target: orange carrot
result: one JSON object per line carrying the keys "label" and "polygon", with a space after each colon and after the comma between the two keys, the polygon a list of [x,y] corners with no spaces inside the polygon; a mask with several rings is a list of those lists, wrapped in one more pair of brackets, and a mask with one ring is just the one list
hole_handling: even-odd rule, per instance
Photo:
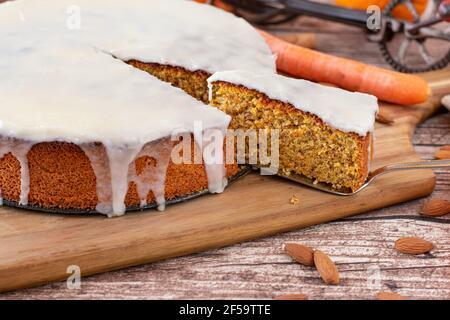
{"label": "orange carrot", "polygon": [[425,80],[415,75],[405,74],[369,65],[349,59],[342,58],[322,53],[316,51],[291,44],[273,36],[263,31],[259,31],[271,49],[273,53],[277,55],[277,67],[279,71],[298,77],[318,82],[323,82],[333,84],[350,91],[357,91],[371,94],[382,100],[393,103],[404,105],[409,105],[421,103],[427,100],[431,92],[429,85]]}
{"label": "orange carrot", "polygon": [[[231,12],[233,11],[233,7],[230,5],[220,0],[215,0],[211,2],[211,4],[226,11]],[[196,2],[203,3],[208,3],[211,1],[205,0],[195,0]]]}

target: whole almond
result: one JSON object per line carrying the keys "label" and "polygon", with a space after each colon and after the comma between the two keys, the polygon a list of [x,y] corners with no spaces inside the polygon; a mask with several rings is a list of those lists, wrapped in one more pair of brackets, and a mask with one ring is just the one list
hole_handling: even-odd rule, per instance
{"label": "whole almond", "polygon": [[335,285],[339,284],[339,274],[337,268],[335,264],[328,255],[323,252],[319,250],[314,250],[314,262],[317,269],[322,279],[326,284],[330,284]]}
{"label": "whole almond", "polygon": [[406,300],[406,297],[394,292],[379,292],[376,297],[379,300]]}
{"label": "whole almond", "polygon": [[427,216],[434,216],[432,217],[442,216],[447,214],[450,213],[450,201],[449,201],[442,199],[435,198],[425,203],[422,209],[421,214]]}
{"label": "whole almond", "polygon": [[432,250],[434,246],[431,242],[425,240],[417,237],[405,237],[398,239],[395,243],[395,248],[400,252],[407,254],[413,254],[413,255],[426,253]]}
{"label": "whole almond", "polygon": [[294,260],[299,263],[306,266],[314,266],[314,250],[309,247],[304,245],[292,243],[287,243],[284,247],[284,251]]}
{"label": "whole almond", "polygon": [[440,149],[442,150],[437,151],[434,155],[435,158],[438,159],[450,159],[450,150],[446,150]]}
{"label": "whole almond", "polygon": [[273,297],[274,300],[308,300],[308,296],[305,294],[287,294],[285,295],[281,295]]}

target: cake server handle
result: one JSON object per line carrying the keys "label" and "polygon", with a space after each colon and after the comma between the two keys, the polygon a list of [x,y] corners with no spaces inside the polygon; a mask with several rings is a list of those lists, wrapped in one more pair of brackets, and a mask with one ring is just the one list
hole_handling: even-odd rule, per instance
{"label": "cake server handle", "polygon": [[450,168],[450,160],[428,160],[424,161],[412,162],[404,163],[400,163],[387,165],[370,172],[366,183],[368,183],[376,177],[387,173],[395,171],[410,170],[424,169],[445,168]]}
{"label": "cake server handle", "polygon": [[391,164],[381,167],[370,172],[364,184],[358,189],[352,192],[330,192],[339,195],[352,195],[357,193],[366,188],[375,178],[385,174],[397,171],[413,170],[424,169],[449,168],[450,168],[450,160],[429,160],[414,162],[399,163]]}
{"label": "cake server handle", "polygon": [[367,187],[375,178],[385,174],[397,171],[442,168],[450,168],[450,160],[426,160],[428,161],[423,161],[391,164],[381,167],[370,172],[365,182],[356,190],[335,190],[329,185],[324,183],[318,182],[304,176],[296,174],[284,175],[279,173],[278,176],[313,188],[318,190],[337,195],[344,196],[350,196],[358,193]]}

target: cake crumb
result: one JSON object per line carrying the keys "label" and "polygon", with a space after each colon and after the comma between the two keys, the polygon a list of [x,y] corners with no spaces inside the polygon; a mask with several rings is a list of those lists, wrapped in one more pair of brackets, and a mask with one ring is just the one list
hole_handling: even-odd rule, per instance
{"label": "cake crumb", "polygon": [[290,198],[290,203],[293,205],[297,205],[299,202],[300,201],[296,195],[292,195],[291,200]]}

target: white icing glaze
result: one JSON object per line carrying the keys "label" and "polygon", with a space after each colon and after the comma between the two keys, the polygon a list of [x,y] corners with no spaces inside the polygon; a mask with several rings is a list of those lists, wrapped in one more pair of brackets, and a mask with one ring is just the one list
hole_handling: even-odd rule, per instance
{"label": "white icing glaze", "polygon": [[[153,178],[149,179],[134,175],[129,176],[129,167],[139,154],[149,152],[143,145],[171,135],[173,131],[193,132],[194,122],[201,122],[205,131],[215,128],[223,130],[229,125],[230,117],[216,109],[202,104],[178,89],[124,63],[129,59],[175,65],[191,70],[203,70],[211,73],[236,68],[275,71],[275,59],[261,37],[247,22],[221,10],[189,1],[175,0],[110,0],[106,1],[76,0],[21,0],[0,4],[0,135],[33,142],[54,141],[72,142],[81,145],[92,164],[96,177],[99,202],[96,209],[105,214],[123,214],[125,207],[123,202],[130,179],[137,184],[141,203],[145,205],[146,193],[152,190],[160,207],[164,206],[163,183],[168,160],[159,159],[161,164],[152,172]],[[5,144],[6,151],[13,152],[21,164],[21,203],[26,205],[29,186],[26,156],[27,149],[16,146],[13,150]],[[210,190],[220,193],[225,185],[223,165],[206,165]],[[101,142],[107,151],[105,156],[94,155],[88,143]],[[109,170],[105,169],[105,163],[109,164]]]}
{"label": "white icing glaze", "polygon": [[[148,62],[168,63],[192,70],[201,69],[212,72],[233,68],[274,69],[275,65],[270,51],[256,31],[243,20],[210,6],[179,0],[134,0],[130,1],[114,0],[103,1],[79,0],[42,0],[38,2],[30,0],[8,2],[0,5],[0,103],[1,134],[17,136],[26,140],[45,141],[62,140],[76,143],[93,142],[128,145],[142,144],[167,136],[176,128],[190,128],[194,120],[203,121],[205,127],[222,127],[229,118],[214,108],[206,107],[194,99],[119,60],[137,59]],[[70,29],[71,7],[80,8],[80,29]],[[151,117],[152,121],[141,121]]]}
{"label": "white icing glaze", "polygon": [[217,129],[207,129],[200,136],[194,133],[195,143],[199,146],[202,153],[208,180],[208,188],[211,193],[219,193],[223,192],[228,182],[226,178],[226,170],[224,165],[224,158],[223,147],[226,134],[226,129],[219,130]]}
{"label": "white icing glaze", "polygon": [[[114,148],[109,148],[104,152],[101,151],[92,144],[84,144],[80,146],[90,160],[96,179],[96,183],[98,202],[95,211],[112,216],[122,215],[125,209],[124,202],[130,181],[136,184],[141,207],[146,206],[148,193],[152,190],[159,210],[164,210],[165,206],[165,199],[164,192],[166,173],[170,158],[172,148],[171,144],[158,142],[149,143],[142,147],[137,147],[132,149]],[[153,158],[156,162],[155,167],[146,166],[141,174],[136,174],[136,164],[135,160],[142,157],[148,157]]]}
{"label": "white icing glaze", "polygon": [[[58,60],[60,56],[70,55],[82,61],[73,65],[68,64],[63,70],[46,75],[43,80],[19,71],[17,74],[9,77],[10,82],[0,76],[0,118],[2,122],[0,134],[33,141],[51,141],[60,140],[77,143],[101,142],[114,147],[118,145],[137,146],[171,135],[172,131],[177,128],[192,131],[194,121],[202,121],[205,128],[226,126],[230,118],[215,108],[206,106],[178,89],[103,53],[95,53],[95,49],[89,53],[68,51],[64,53],[57,50],[60,54],[50,59]],[[98,68],[99,72],[92,73],[87,70]],[[0,60],[0,70],[2,64],[4,60]],[[32,68],[39,69],[37,60],[37,66]]]}
{"label": "white icing glaze", "polygon": [[96,187],[98,202],[95,208],[97,212],[107,215],[113,213],[112,202],[112,195],[111,174],[109,164],[109,160],[105,150],[102,148],[100,154],[98,149],[96,149],[94,144],[82,144],[80,146],[90,161],[93,170],[96,178]]}
{"label": "white icing glaze", "polygon": [[291,104],[298,109],[316,115],[325,122],[335,128],[347,132],[353,132],[363,136],[374,130],[375,117],[378,110],[377,98],[371,95],[355,92],[355,93],[332,87],[325,86],[305,80],[295,79],[272,73],[256,73],[243,70],[216,72],[208,79],[210,100],[212,93],[212,84],[216,81],[222,81],[247,87],[265,94],[270,98]]}
{"label": "white icing glaze", "polygon": [[144,146],[136,158],[147,157],[151,158],[156,162],[154,166],[146,166],[141,174],[137,174],[136,163],[131,167],[129,175],[129,181],[136,183],[137,191],[140,201],[140,206],[144,208],[147,204],[147,196],[151,190],[153,194],[159,211],[163,211],[165,208],[165,186],[166,174],[170,159],[172,148],[172,144],[167,142],[157,143],[150,143]]}
{"label": "white icing glaze", "polygon": [[106,148],[110,165],[112,193],[112,212],[107,212],[108,216],[116,215],[116,216],[124,214],[126,209],[124,201],[128,188],[129,182],[128,178],[129,166],[135,160],[138,153],[139,153],[143,146],[141,144],[140,146],[128,147],[123,146],[123,147],[110,146]]}
{"label": "white icing glaze", "polygon": [[28,205],[28,197],[30,189],[30,180],[28,162],[27,156],[30,149],[32,148],[33,144],[29,142],[20,141],[13,147],[11,151],[14,157],[19,161],[21,168],[21,178],[20,182],[21,188],[19,200],[19,205]]}
{"label": "white icing glaze", "polygon": [[[30,187],[30,180],[28,162],[27,156],[29,151],[33,145],[32,143],[14,139],[12,138],[2,137],[0,140],[0,159],[2,159],[6,154],[11,153],[18,161],[20,165],[20,190],[19,205],[28,205],[28,198]],[[0,204],[3,204],[3,200],[1,190],[0,191]]]}

